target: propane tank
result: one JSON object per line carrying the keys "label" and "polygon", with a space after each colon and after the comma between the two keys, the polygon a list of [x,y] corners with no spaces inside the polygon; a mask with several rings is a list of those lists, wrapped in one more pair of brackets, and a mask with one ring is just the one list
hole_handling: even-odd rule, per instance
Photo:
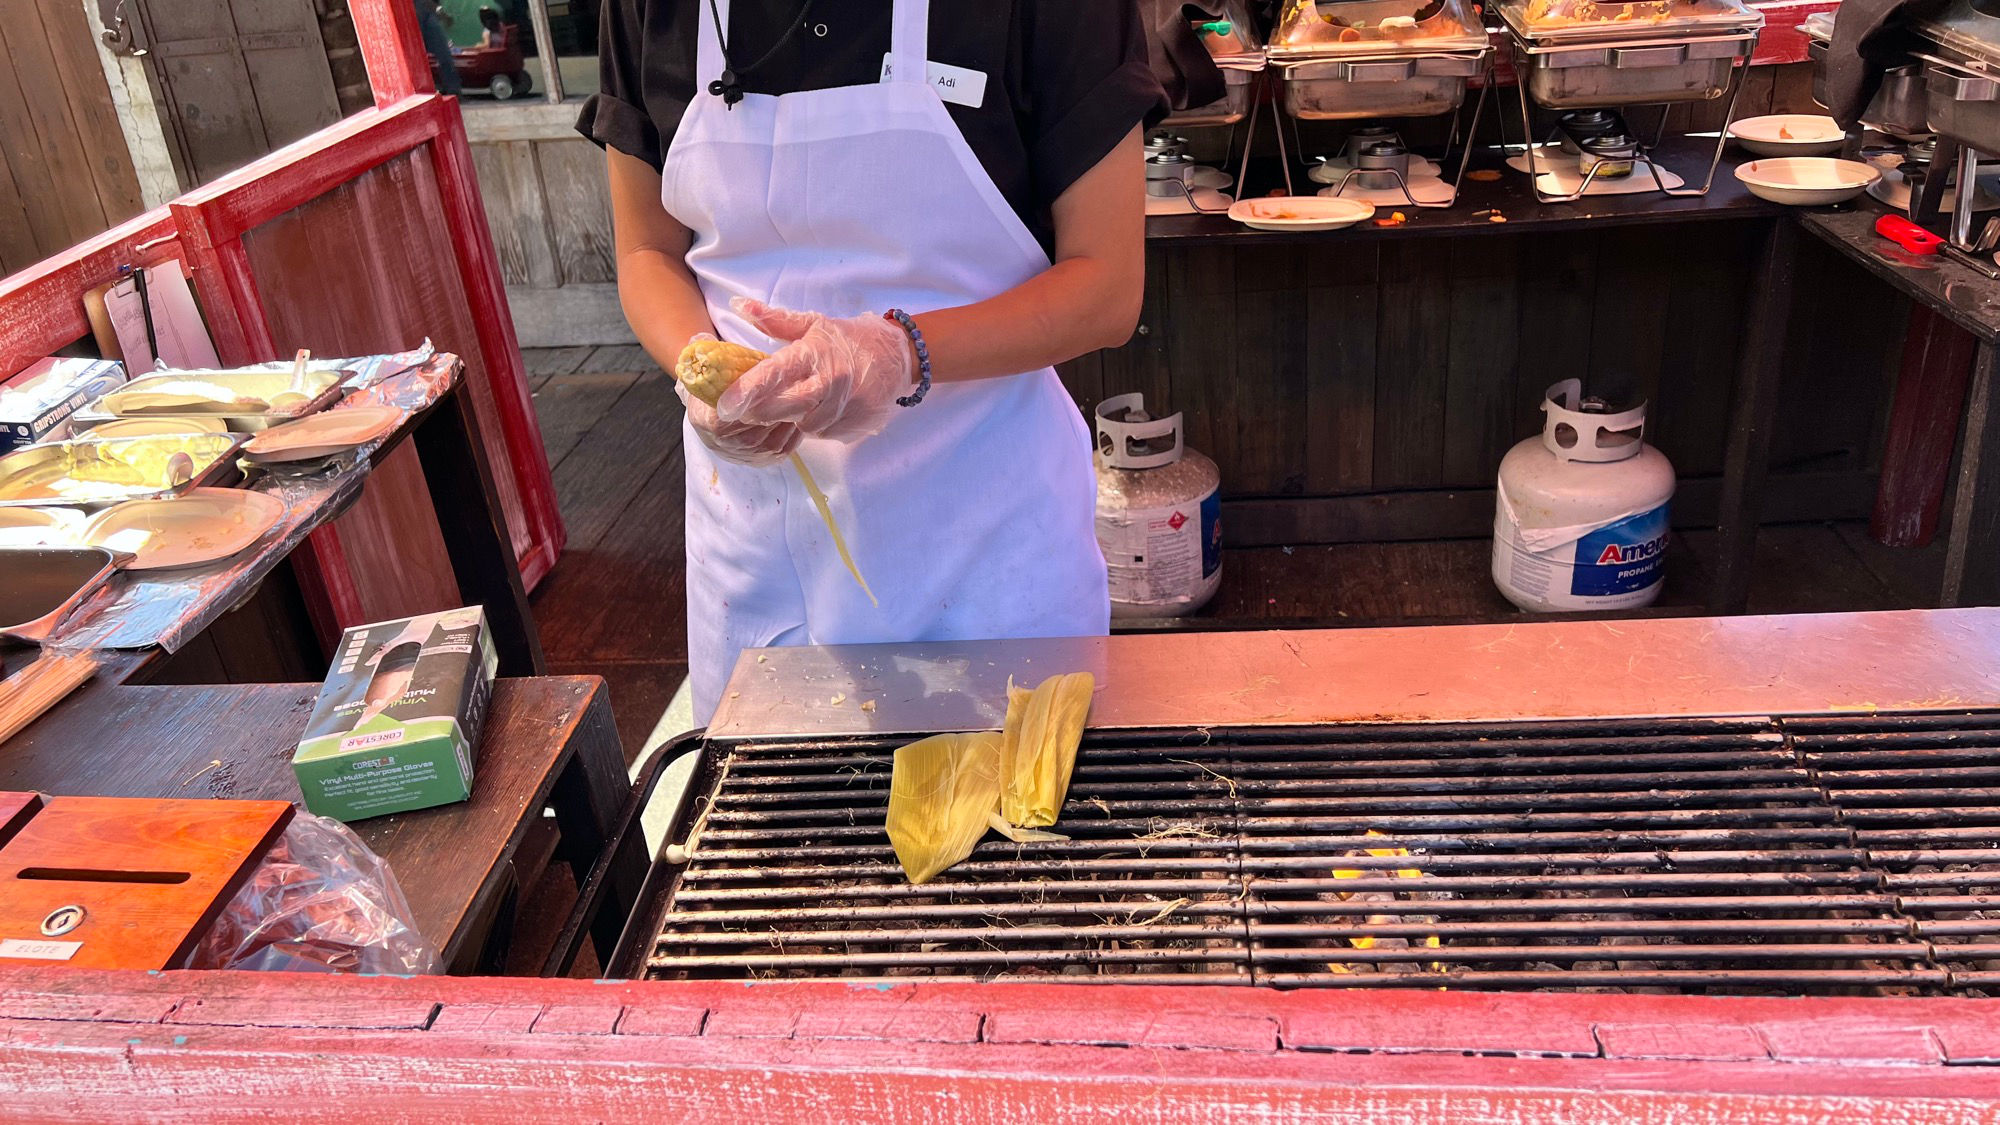
{"label": "propane tank", "polygon": [[1645,405],[1619,413],[1610,412],[1603,400],[1583,398],[1581,380],[1569,379],[1548,387],[1541,408],[1546,414],[1542,435],[1519,442],[1504,458],[1499,469],[1492,574],[1501,592],[1521,609],[1544,612],[1631,608],[1651,604],[1662,590],[1674,472],[1666,456],[1643,441]]}
{"label": "propane tank", "polygon": [[1142,394],[1134,393],[1107,398],[1096,407],[1097,457],[1096,535],[1107,564],[1113,618],[1182,616],[1197,611],[1211,599],[1221,582],[1219,498],[1220,474],[1213,460],[1183,445],[1182,414],[1154,420],[1146,413]]}

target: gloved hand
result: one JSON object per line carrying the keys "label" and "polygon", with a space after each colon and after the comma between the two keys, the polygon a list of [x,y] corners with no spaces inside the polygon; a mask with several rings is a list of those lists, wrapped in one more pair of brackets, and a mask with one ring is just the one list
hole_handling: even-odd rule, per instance
{"label": "gloved hand", "polygon": [[839,318],[778,308],[748,298],[736,298],[730,307],[760,332],[785,343],[744,375],[717,400],[717,413],[724,423],[768,425],[793,422],[801,433],[852,443],[881,431],[899,409],[895,400],[909,392],[915,380],[915,356],[909,338],[900,326],[877,315]]}
{"label": "gloved hand", "polygon": [[[721,421],[714,407],[687,392],[686,386],[676,383],[676,391],[698,436],[704,445],[725,459],[754,467],[768,466],[784,459],[797,445],[801,435],[798,427],[788,421],[771,425]],[[703,332],[690,341],[715,338]]]}

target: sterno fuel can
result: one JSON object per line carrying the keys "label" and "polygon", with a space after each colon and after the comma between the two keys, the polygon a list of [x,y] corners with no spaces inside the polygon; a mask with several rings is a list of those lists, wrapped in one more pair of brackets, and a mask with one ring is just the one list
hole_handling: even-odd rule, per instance
{"label": "sterno fuel can", "polygon": [[1550,612],[1632,608],[1652,604],[1664,583],[1664,555],[1669,535],[1669,505],[1676,479],[1668,457],[1644,441],[1645,405],[1614,414],[1600,399],[1583,398],[1581,381],[1570,378],[1545,391],[1543,433],[1518,443],[1504,458],[1499,468],[1492,573],[1500,592],[1523,610]]}

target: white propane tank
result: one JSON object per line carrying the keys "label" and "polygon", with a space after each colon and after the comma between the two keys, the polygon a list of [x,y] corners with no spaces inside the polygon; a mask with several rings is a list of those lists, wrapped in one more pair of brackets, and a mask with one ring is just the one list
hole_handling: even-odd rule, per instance
{"label": "white propane tank", "polygon": [[1642,440],[1646,406],[1611,414],[1601,400],[1583,398],[1581,380],[1569,379],[1549,387],[1541,407],[1546,416],[1542,434],[1516,444],[1500,463],[1492,570],[1498,589],[1523,610],[1544,612],[1631,608],[1651,604],[1662,590],[1674,472],[1666,456]]}
{"label": "white propane tank", "polygon": [[1182,616],[1199,610],[1211,599],[1221,582],[1219,471],[1213,460],[1183,445],[1181,413],[1154,420],[1145,412],[1143,394],[1133,393],[1108,398],[1096,406],[1097,455],[1096,535],[1107,564],[1113,618]]}

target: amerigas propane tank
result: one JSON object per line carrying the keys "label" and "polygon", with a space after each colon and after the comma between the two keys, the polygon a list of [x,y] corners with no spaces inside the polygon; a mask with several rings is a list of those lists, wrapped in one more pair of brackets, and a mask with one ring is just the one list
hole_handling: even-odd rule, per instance
{"label": "amerigas propane tank", "polygon": [[1574,611],[1647,606],[1659,596],[1664,580],[1663,557],[1669,535],[1669,505],[1676,479],[1667,457],[1643,441],[1645,406],[1612,414],[1601,400],[1582,398],[1581,380],[1571,379],[1550,386],[1541,407],[1546,416],[1542,435],[1519,442],[1500,465],[1492,570],[1500,591],[1517,606],[1530,611]]}
{"label": "amerigas propane tank", "polygon": [[1134,393],[1107,398],[1096,407],[1097,453],[1096,535],[1107,564],[1113,618],[1182,616],[1197,611],[1211,599],[1221,582],[1219,472],[1213,460],[1183,445],[1181,413],[1154,420],[1145,412],[1143,394]]}

